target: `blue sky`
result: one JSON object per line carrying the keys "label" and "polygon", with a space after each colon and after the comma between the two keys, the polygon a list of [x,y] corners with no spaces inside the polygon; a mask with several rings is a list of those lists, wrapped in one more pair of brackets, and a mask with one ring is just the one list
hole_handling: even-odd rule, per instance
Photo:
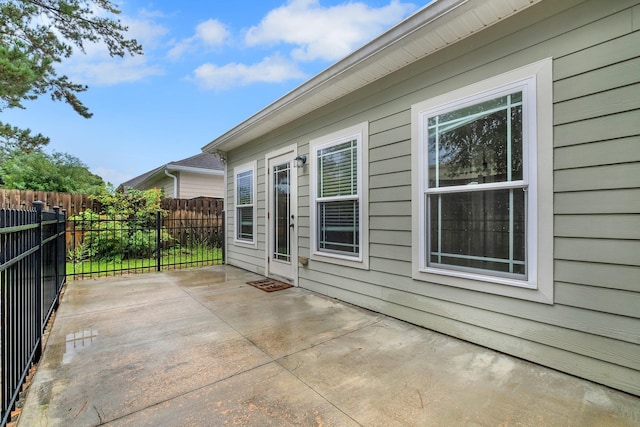
{"label": "blue sky", "polygon": [[116,2],[122,11],[119,19],[129,27],[128,37],[137,39],[143,46],[145,56],[112,59],[101,45],[88,46],[85,54],[78,54],[58,66],[59,72],[67,75],[75,82],[89,85],[89,90],[81,95],[81,99],[95,115],[90,119],[81,118],[66,104],[51,101],[47,95],[36,101],[25,103],[26,110],[4,110],[3,121],[40,132],[52,139],[47,151],[67,152],[79,158],[94,172],[115,185],[163,164],[198,154],[203,146],[425,5],[402,0],[246,0],[224,1],[127,0]]}

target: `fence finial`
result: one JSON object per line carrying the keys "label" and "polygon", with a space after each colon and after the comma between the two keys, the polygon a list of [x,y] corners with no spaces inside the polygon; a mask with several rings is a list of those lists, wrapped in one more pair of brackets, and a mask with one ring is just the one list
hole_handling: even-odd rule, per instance
{"label": "fence finial", "polygon": [[35,208],[38,213],[41,213],[43,209],[44,204],[45,203],[39,200],[38,201],[34,201],[32,204],[34,208]]}

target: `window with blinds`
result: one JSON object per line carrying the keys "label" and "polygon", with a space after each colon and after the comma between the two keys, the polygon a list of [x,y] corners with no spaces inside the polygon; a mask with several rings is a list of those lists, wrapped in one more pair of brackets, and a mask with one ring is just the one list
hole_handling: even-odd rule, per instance
{"label": "window with blinds", "polygon": [[255,228],[255,211],[254,207],[255,191],[255,168],[251,166],[248,168],[237,168],[235,175],[236,218],[236,240],[243,242],[254,242]]}
{"label": "window with blinds", "polygon": [[360,230],[358,182],[358,173],[357,138],[317,150],[316,158],[317,166],[317,184],[316,205],[318,222],[317,233],[317,250],[322,251],[350,254],[358,254],[360,250]]}
{"label": "window with blinds", "polygon": [[318,137],[310,141],[309,178],[310,192],[310,255],[312,259],[328,263],[362,269],[369,269],[368,226],[368,139],[369,125],[367,121]]}

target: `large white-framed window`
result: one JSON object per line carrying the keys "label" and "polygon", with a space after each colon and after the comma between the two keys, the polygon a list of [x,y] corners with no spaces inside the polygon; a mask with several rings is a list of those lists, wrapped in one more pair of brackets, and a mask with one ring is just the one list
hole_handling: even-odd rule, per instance
{"label": "large white-framed window", "polygon": [[243,244],[256,245],[257,216],[256,201],[257,192],[256,183],[256,176],[257,162],[254,161],[234,168],[234,185],[235,207],[235,242]]}
{"label": "large white-framed window", "polygon": [[367,181],[364,177],[368,177],[368,123],[364,122],[310,141],[310,190],[311,258],[328,262],[368,269],[368,190]]}
{"label": "large white-framed window", "polygon": [[548,303],[553,303],[552,122],[552,60],[548,58],[430,99],[412,106],[413,226],[417,236],[414,240],[413,270],[415,279]]}

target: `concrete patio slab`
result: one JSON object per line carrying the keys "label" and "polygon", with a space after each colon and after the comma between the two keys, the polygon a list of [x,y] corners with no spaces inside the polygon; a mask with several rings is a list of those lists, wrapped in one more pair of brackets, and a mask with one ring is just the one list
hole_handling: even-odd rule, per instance
{"label": "concrete patio slab", "polygon": [[245,283],[261,277],[229,266],[214,267],[68,283],[45,350],[17,426],[207,426],[230,425],[263,426],[299,425],[306,426],[427,426],[458,425],[487,426],[640,426],[640,398],[529,363],[298,288],[266,293]]}

